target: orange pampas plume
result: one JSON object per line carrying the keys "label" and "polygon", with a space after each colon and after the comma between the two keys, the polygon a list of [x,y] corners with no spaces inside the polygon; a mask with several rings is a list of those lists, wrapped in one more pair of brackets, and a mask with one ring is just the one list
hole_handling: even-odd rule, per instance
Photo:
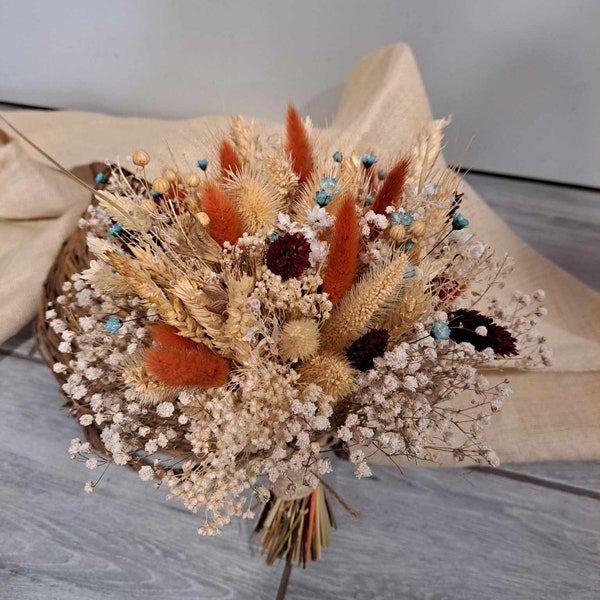
{"label": "orange pampas plume", "polygon": [[312,151],[305,128],[297,111],[293,106],[289,105],[286,118],[286,142],[285,151],[291,158],[292,167],[295,173],[299,178],[299,183],[302,184],[309,177],[313,167]]}
{"label": "orange pampas plume", "polygon": [[226,178],[229,172],[235,173],[240,171],[242,166],[240,159],[231,143],[224,139],[221,143],[219,153],[220,157],[221,177]]}
{"label": "orange pampas plume", "polygon": [[390,170],[381,187],[371,208],[376,214],[384,214],[386,208],[400,198],[410,165],[410,158],[403,158]]}
{"label": "orange pampas plume", "polygon": [[201,208],[209,217],[210,221],[207,227],[209,235],[222,246],[226,240],[233,245],[243,233],[243,229],[240,218],[226,193],[218,187],[217,183],[209,182],[204,185],[201,194]]}
{"label": "orange pampas plume", "polygon": [[175,351],[165,348],[155,347],[147,350],[145,356],[145,364],[149,373],[159,381],[167,385],[176,387],[187,386],[193,386],[206,388],[221,387],[226,383],[229,372],[229,366],[226,360],[212,353],[206,346],[202,346],[204,351]]}
{"label": "orange pampas plume", "polygon": [[229,373],[229,364],[227,360],[217,355],[204,345],[178,335],[176,328],[162,324],[153,326],[151,330],[152,336],[161,346],[148,349],[144,356],[144,361],[147,371],[159,381],[167,385],[176,387],[187,386],[192,386],[208,388],[213,387],[220,387],[226,383]]}
{"label": "orange pampas plume", "polygon": [[353,284],[358,269],[360,246],[360,230],[354,202],[351,197],[345,197],[337,213],[329,253],[328,261],[323,283],[323,291],[328,293],[330,301],[335,304],[340,301]]}
{"label": "orange pampas plume", "polygon": [[170,348],[174,350],[183,351],[196,349],[197,343],[190,339],[179,335],[176,327],[164,324],[156,324],[151,326],[150,331],[153,339],[159,344]]}

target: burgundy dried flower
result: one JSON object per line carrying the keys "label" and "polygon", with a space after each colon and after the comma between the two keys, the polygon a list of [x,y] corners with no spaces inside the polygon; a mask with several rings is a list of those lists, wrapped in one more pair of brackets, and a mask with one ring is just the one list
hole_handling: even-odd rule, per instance
{"label": "burgundy dried flower", "polygon": [[446,223],[450,223],[453,219],[455,215],[460,207],[464,194],[465,193],[459,193],[455,192],[453,200],[449,211],[447,214]]}
{"label": "burgundy dried flower", "polygon": [[302,233],[286,233],[275,238],[270,244],[266,256],[266,263],[269,269],[274,273],[281,276],[285,280],[298,277],[309,267],[310,245]]}
{"label": "burgundy dried flower", "polygon": [[384,352],[389,339],[389,332],[384,329],[376,329],[368,332],[362,336],[349,347],[346,352],[348,359],[353,366],[361,371],[366,371],[372,369],[374,365],[374,358],[382,356]]}
{"label": "burgundy dried flower", "polygon": [[[492,319],[474,310],[459,309],[449,314],[450,338],[458,343],[467,342],[473,345],[478,352],[491,347],[495,354],[505,357],[519,354],[516,345],[517,340],[503,327],[494,323]],[[487,334],[483,336],[477,334],[476,329],[481,326],[487,328]]]}

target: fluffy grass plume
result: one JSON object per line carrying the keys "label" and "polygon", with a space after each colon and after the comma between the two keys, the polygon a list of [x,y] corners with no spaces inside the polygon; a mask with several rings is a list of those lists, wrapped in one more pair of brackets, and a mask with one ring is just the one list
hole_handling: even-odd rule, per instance
{"label": "fluffy grass plume", "polygon": [[398,255],[386,264],[373,267],[351,289],[337,306],[330,319],[325,322],[322,331],[323,346],[332,351],[340,351],[344,349],[366,332],[371,327],[377,326],[377,320],[384,318],[391,308],[397,304],[399,300],[407,264],[407,258],[403,255]]}
{"label": "fluffy grass plume", "polygon": [[173,350],[184,351],[194,350],[196,348],[197,344],[192,340],[179,335],[177,328],[164,324],[159,323],[152,326],[150,330],[153,340],[162,346],[168,347]]}
{"label": "fluffy grass plume", "polygon": [[393,204],[401,198],[403,187],[406,181],[410,166],[410,158],[403,158],[391,169],[378,192],[374,203],[371,209],[378,214],[384,214],[387,207]]}
{"label": "fluffy grass plume", "polygon": [[273,184],[256,172],[243,170],[234,174],[230,174],[226,184],[227,193],[239,215],[245,230],[251,234],[256,234],[260,229],[268,230],[276,226],[278,214],[283,208],[282,196],[277,191]]}
{"label": "fluffy grass plume", "polygon": [[214,239],[222,246],[226,241],[233,244],[243,235],[243,227],[240,218],[227,194],[214,182],[209,182],[204,185],[201,194],[201,205],[202,209],[209,217],[210,221],[207,228],[209,235]]}
{"label": "fluffy grass plume", "polygon": [[294,171],[298,176],[300,185],[304,183],[310,175],[313,169],[313,162],[312,149],[305,128],[297,111],[291,104],[288,108],[286,119],[286,143],[285,150],[290,157]]}
{"label": "fluffy grass plume", "polygon": [[[225,384],[229,375],[229,364],[227,360],[215,354],[207,347],[200,343],[196,343],[189,341],[184,341],[184,345],[194,344],[190,349],[173,349],[173,347],[152,347],[145,352],[144,361],[148,373],[164,384],[177,387],[182,386],[193,386],[205,388],[219,387]],[[160,335],[169,338],[173,337],[163,330]]]}
{"label": "fluffy grass plume", "polygon": [[349,394],[353,388],[355,376],[355,371],[351,366],[348,360],[344,355],[336,353],[320,353],[313,358],[305,362],[299,367],[300,379],[301,383],[308,384],[312,383],[321,387],[325,393],[336,400],[340,400]]}
{"label": "fluffy grass plume", "polygon": [[220,145],[219,154],[221,174],[222,179],[228,177],[230,173],[235,173],[240,171],[242,166],[241,160],[232,144],[227,140],[223,140]]}
{"label": "fluffy grass plume", "polygon": [[323,291],[329,294],[330,301],[335,304],[339,302],[353,284],[359,264],[359,255],[361,244],[359,224],[354,200],[350,197],[346,197],[337,213],[326,269],[323,282]]}
{"label": "fluffy grass plume", "polygon": [[320,336],[318,324],[314,320],[306,318],[289,320],[283,327],[280,345],[281,357],[285,360],[304,360],[311,357],[317,352],[320,340]]}

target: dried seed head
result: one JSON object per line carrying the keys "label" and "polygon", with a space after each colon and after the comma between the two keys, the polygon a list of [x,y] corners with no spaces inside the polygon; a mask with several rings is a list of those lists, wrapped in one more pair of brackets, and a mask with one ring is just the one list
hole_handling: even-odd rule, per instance
{"label": "dried seed head", "polygon": [[136,166],[141,167],[145,167],[150,161],[150,157],[148,153],[142,150],[136,150],[132,156],[132,161]]}

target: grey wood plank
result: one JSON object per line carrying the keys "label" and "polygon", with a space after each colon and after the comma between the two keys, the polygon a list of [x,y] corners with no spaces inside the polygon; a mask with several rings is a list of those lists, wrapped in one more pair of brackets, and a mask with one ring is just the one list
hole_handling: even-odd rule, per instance
{"label": "grey wood plank", "polygon": [[518,235],[540,253],[595,289],[600,289],[600,191],[587,190],[562,186],[475,174],[467,174],[466,179],[473,187],[509,226]]}
{"label": "grey wood plank", "polygon": [[38,362],[42,361],[36,349],[36,345],[33,333],[33,322],[30,322],[16,334],[4,342],[0,347],[0,354],[20,357]]}
{"label": "grey wood plank", "polygon": [[600,494],[600,461],[548,461],[546,462],[512,463],[501,465],[499,471],[507,474],[524,475],[537,479],[540,485],[547,483],[561,483],[583,491],[587,490]]}
{"label": "grey wood plank", "polygon": [[[51,374],[41,365],[8,356],[0,364],[0,543],[0,599],[147,598],[274,598],[282,565],[267,568],[250,538],[251,523],[235,521],[220,538],[199,538],[195,532],[200,519],[127,470],[112,466],[97,490],[89,496],[81,490],[89,472],[66,457],[67,442],[80,433],[74,420],[67,414]],[[353,507],[363,512],[365,519],[356,522],[335,505],[340,526],[323,561],[293,572],[288,592],[289,599],[378,598],[433,598],[437,599],[494,598],[534,599],[541,598],[595,599],[600,582],[600,506],[599,501],[462,469],[414,469],[374,468],[375,480],[355,481],[349,464],[337,461],[331,483]]]}

